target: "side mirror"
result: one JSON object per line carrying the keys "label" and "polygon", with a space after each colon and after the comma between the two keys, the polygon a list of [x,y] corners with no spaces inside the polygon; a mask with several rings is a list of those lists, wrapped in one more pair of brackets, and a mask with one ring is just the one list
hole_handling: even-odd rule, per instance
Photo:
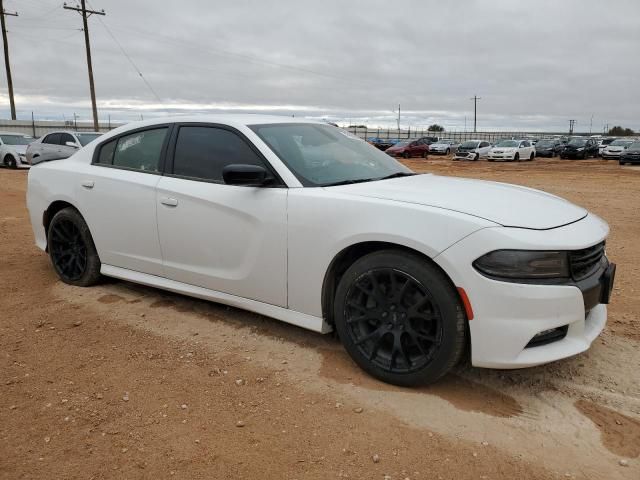
{"label": "side mirror", "polygon": [[75,148],[79,148],[77,144],[74,142],[69,141],[65,142],[65,145],[71,147]]}
{"label": "side mirror", "polygon": [[222,174],[225,184],[233,185],[252,186],[264,186],[270,178],[266,169],[261,166],[244,164],[232,164],[224,167],[222,171]]}

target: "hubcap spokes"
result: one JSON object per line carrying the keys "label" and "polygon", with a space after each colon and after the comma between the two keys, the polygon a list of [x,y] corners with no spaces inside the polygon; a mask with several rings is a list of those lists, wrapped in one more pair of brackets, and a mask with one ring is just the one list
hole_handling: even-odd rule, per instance
{"label": "hubcap spokes", "polygon": [[344,312],[348,330],[357,348],[372,362],[389,372],[406,373],[420,369],[430,362],[441,343],[442,331],[442,317],[429,290],[416,279],[404,272],[390,268],[371,270],[360,276],[351,286],[347,293],[347,300]]}
{"label": "hubcap spokes", "polygon": [[65,219],[61,219],[52,226],[50,247],[53,262],[59,273],[69,280],[76,280],[80,278],[85,271],[87,259],[87,252],[85,243],[77,226],[71,221]]}

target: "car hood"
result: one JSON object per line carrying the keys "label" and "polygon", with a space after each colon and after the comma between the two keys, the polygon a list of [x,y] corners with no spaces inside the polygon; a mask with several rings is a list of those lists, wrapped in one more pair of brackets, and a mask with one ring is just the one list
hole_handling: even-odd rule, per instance
{"label": "car hood", "polygon": [[7,146],[15,151],[20,154],[25,154],[28,145],[9,145],[11,146]]}
{"label": "car hood", "polygon": [[556,196],[540,191],[520,186],[495,182],[423,174],[407,177],[332,187],[326,187],[344,194],[417,204],[455,211],[482,218],[504,226],[543,230],[557,227],[575,222],[586,216],[588,212],[584,209]]}

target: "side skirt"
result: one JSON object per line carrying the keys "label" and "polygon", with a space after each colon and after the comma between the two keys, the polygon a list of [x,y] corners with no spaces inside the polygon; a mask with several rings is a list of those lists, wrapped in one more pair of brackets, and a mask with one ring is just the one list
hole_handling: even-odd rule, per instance
{"label": "side skirt", "polygon": [[200,287],[179,282],[161,277],[103,264],[100,271],[103,275],[133,282],[201,299],[215,302],[250,311],[283,321],[306,329],[321,333],[328,333],[332,331],[332,327],[321,318],[273,305]]}

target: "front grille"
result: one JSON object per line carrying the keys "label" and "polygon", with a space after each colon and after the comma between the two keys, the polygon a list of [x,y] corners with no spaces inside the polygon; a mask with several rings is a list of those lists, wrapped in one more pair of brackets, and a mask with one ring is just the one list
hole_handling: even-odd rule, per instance
{"label": "front grille", "polygon": [[598,267],[605,252],[605,242],[600,243],[595,245],[581,250],[571,251],[569,253],[569,258],[571,273],[574,280],[580,280],[590,275]]}

